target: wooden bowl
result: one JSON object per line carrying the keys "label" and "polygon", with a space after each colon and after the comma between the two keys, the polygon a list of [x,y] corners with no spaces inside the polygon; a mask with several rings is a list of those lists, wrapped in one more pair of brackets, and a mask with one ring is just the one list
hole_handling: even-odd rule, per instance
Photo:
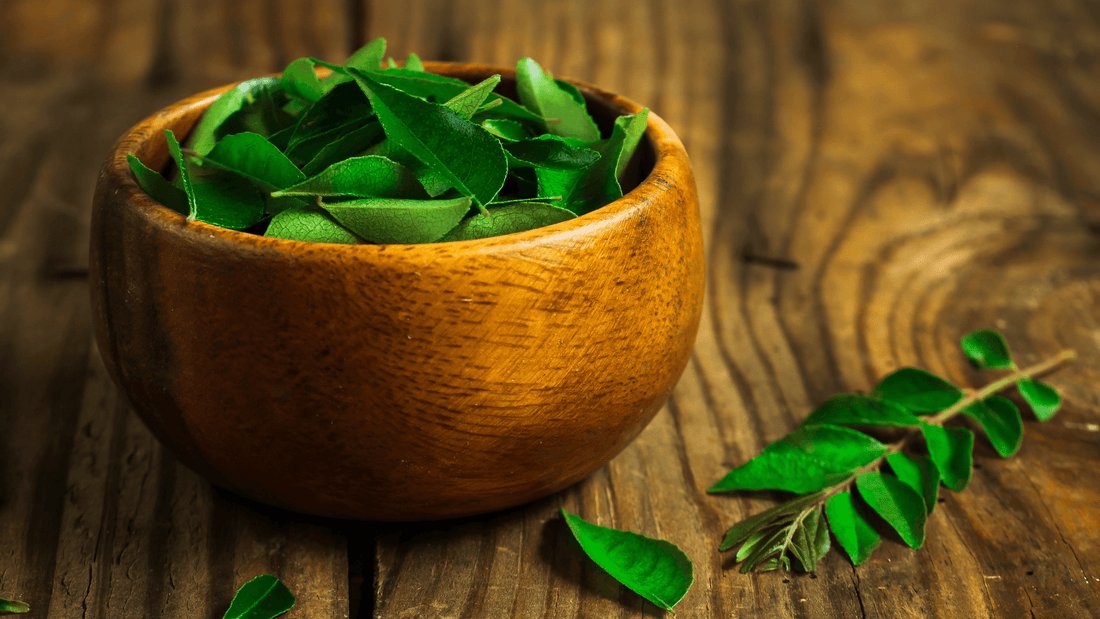
{"label": "wooden bowl", "polygon": [[[557,225],[485,240],[416,245],[336,245],[272,239],[187,220],[145,195],[130,172],[125,155],[133,154],[154,169],[164,169],[170,160],[163,129],[183,137],[226,86],[185,99],[140,122],[114,145],[101,171],[95,194],[91,238],[91,291],[97,341],[109,373],[153,432],[181,461],[215,484],[271,505],[329,517],[384,520],[424,520],[485,513],[537,499],[577,482],[610,460],[638,435],[667,399],[689,359],[700,318],[704,286],[704,258],[695,184],[687,154],[672,129],[652,112],[637,156],[645,179],[623,198],[590,214]],[[475,83],[495,73],[504,76],[499,93],[515,96],[513,70],[470,64],[426,63],[427,70]],[[616,114],[638,112],[638,104],[577,82],[605,133]]]}

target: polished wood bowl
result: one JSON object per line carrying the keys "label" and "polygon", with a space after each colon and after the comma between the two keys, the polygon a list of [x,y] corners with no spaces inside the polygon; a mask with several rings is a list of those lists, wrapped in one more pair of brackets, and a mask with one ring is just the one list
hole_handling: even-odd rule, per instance
{"label": "polished wood bowl", "polygon": [[[215,484],[271,505],[323,516],[383,520],[424,520],[485,513],[537,499],[577,482],[607,462],[637,436],[665,402],[689,359],[702,311],[704,260],[695,184],[687,154],[671,128],[652,112],[636,158],[641,182],[623,198],[583,217],[540,229],[483,240],[417,245],[336,245],[272,239],[187,220],[144,194],[129,170],[126,155],[133,154],[154,169],[165,169],[170,160],[163,129],[171,128],[181,139],[226,86],[185,99],[138,123],[113,146],[97,182],[91,231],[91,290],[97,341],[110,375],[161,442],[184,463]],[[591,86],[576,82],[606,135],[615,115],[640,111],[638,104]],[[515,97],[513,70],[470,64],[426,63],[427,70],[475,83],[495,73],[504,76],[499,93]]]}

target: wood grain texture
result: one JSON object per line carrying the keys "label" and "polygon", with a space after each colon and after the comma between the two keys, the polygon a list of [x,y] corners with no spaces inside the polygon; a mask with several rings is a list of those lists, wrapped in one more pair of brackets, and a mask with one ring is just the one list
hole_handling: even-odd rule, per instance
{"label": "wood grain texture", "polygon": [[[948,1],[492,0],[309,3],[314,19],[301,20],[303,2],[9,0],[0,4],[0,435],[0,596],[24,599],[53,616],[219,617],[235,587],[261,569],[280,573],[304,602],[287,617],[535,617],[631,617],[657,614],[578,556],[556,511],[561,506],[589,520],[675,541],[695,560],[696,580],[677,617],[1091,617],[1100,609],[1098,509],[1100,502],[1100,275],[1100,10],[1085,0]],[[677,131],[693,160],[708,255],[708,300],[694,354],[668,405],[626,451],[582,483],[544,500],[488,517],[415,525],[372,526],[302,520],[216,492],[165,453],[124,405],[96,362],[84,283],[87,225],[95,176],[112,141],[147,113],[200,90],[281,68],[276,60],[306,53],[335,61],[376,35],[388,37],[393,55],[505,65],[530,55],[558,75],[586,80],[649,106]],[[796,425],[816,404],[836,391],[867,389],[885,372],[904,365],[922,366],[970,386],[984,379],[962,362],[954,341],[971,328],[1001,328],[1024,364],[1073,346],[1080,359],[1048,379],[1066,394],[1067,407],[1048,423],[1026,419],[1023,450],[1004,461],[979,437],[974,480],[963,494],[944,493],[919,552],[890,539],[859,569],[833,551],[814,575],[742,575],[716,547],[726,526],[771,504],[767,499],[707,496],[705,488]],[[351,539],[352,588],[347,590],[344,537]],[[75,142],[70,131],[91,125],[96,129]]]}

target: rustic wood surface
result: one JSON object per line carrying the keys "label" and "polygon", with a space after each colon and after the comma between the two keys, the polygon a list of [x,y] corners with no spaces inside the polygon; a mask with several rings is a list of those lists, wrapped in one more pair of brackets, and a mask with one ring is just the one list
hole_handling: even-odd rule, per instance
{"label": "rustic wood surface", "polygon": [[[658,613],[578,557],[556,510],[563,506],[591,521],[679,543],[695,563],[695,585],[677,608],[678,617],[1100,617],[1100,247],[1100,9],[1086,0],[827,2],[696,0],[428,0],[363,4],[347,1],[6,0],[0,4],[0,537],[0,596],[26,600],[34,618],[222,617],[236,587],[259,573],[278,573],[300,599],[289,617],[635,617]],[[86,275],[89,205],[98,169],[115,138],[150,112],[205,88],[275,70],[302,54],[339,61],[358,44],[385,35],[394,54],[508,65],[529,54],[556,73],[594,83],[651,107],[678,132],[695,164],[708,254],[708,301],[693,358],[666,408],[622,455],[578,485],[534,504],[489,516],[417,525],[377,525],[306,518],[256,505],[210,487],[162,449],[119,397],[92,342]],[[982,380],[961,361],[955,341],[979,326],[1001,328],[1024,363],[1074,347],[1080,359],[1048,379],[1066,395],[1065,410],[1044,425],[1028,418],[1022,452],[1003,461],[979,438],[974,479],[964,494],[944,493],[919,552],[890,539],[859,569],[834,551],[813,575],[742,575],[716,547],[725,528],[770,503],[762,498],[706,496],[705,488],[795,426],[817,403],[836,391],[868,390],[880,376],[902,365],[918,365],[970,386]]]}

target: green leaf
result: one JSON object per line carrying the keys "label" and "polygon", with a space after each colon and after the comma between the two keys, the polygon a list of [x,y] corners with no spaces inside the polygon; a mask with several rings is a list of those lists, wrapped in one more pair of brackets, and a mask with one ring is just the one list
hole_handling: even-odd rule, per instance
{"label": "green leaf", "polygon": [[804,572],[814,572],[818,563],[828,551],[830,547],[828,528],[822,514],[820,506],[809,511],[798,523],[795,529],[790,548],[796,559],[799,568]]}
{"label": "green leaf", "polygon": [[503,185],[507,172],[507,160],[499,141],[486,131],[446,107],[421,100],[375,80],[372,75],[353,70],[353,75],[366,93],[388,137],[407,150],[442,176],[463,194],[469,196],[481,207],[491,202]]}
{"label": "green leaf", "polygon": [[260,575],[244,584],[236,593],[223,619],[272,619],[290,610],[295,604],[295,597],[283,583],[276,577],[272,575]]}
{"label": "green leaf", "polygon": [[877,470],[860,475],[856,480],[856,485],[864,501],[889,524],[901,537],[906,544],[915,549],[920,548],[924,542],[925,534],[926,512],[924,499],[905,483],[894,477],[886,475]]}
{"label": "green leaf", "polygon": [[249,132],[226,136],[218,142],[208,155],[201,158],[204,162],[247,179],[262,192],[272,198],[266,202],[264,213],[275,214],[293,206],[300,206],[300,200],[271,197],[272,192],[305,180],[305,175],[275,146],[262,136]]}
{"label": "green leaf", "polygon": [[479,213],[466,218],[439,240],[441,242],[471,240],[505,235],[551,225],[575,218],[572,212],[552,205],[535,202],[519,202],[496,206],[490,205],[487,216]]}
{"label": "green leaf", "polygon": [[495,87],[500,81],[500,75],[493,75],[476,85],[472,86],[443,103],[447,108],[460,114],[465,118],[469,120],[482,105]]}
{"label": "green leaf", "polygon": [[215,131],[232,115],[245,105],[255,100],[262,92],[265,86],[272,87],[280,83],[280,78],[274,77],[264,77],[245,81],[222,94],[203,114],[199,122],[188,138],[188,145],[190,149],[202,155],[206,154],[213,148],[216,141]]}
{"label": "green leaf", "polygon": [[352,81],[335,87],[304,113],[299,120],[292,135],[287,142],[287,148],[291,149],[310,138],[322,135],[342,127],[353,121],[365,121],[374,114],[367,98],[360,87]]}
{"label": "green leaf", "polygon": [[765,541],[769,540],[775,536],[777,532],[775,528],[769,525],[754,532],[746,539],[735,555],[735,562],[742,562],[754,553]]}
{"label": "green leaf", "polygon": [[13,613],[24,613],[29,611],[30,609],[29,605],[22,601],[5,599],[6,598],[0,598],[0,612]]}
{"label": "green leaf", "polygon": [[573,94],[556,83],[550,73],[545,71],[531,58],[525,58],[518,61],[516,72],[517,88],[521,104],[543,118],[558,118],[561,122],[544,122],[543,130],[558,136],[576,138],[590,144],[597,142],[601,137],[596,124],[588,113],[583,101],[576,101]]}
{"label": "green leaf", "polygon": [[965,335],[961,341],[961,347],[972,364],[979,369],[1015,369],[1017,365],[1013,363],[1007,343],[999,332],[992,330],[978,330]]}
{"label": "green leaf", "polygon": [[1002,397],[994,396],[982,401],[978,401],[963,410],[964,414],[975,421],[980,425],[998,454],[1006,458],[1015,454],[1022,445],[1023,435],[1023,428],[1021,415],[1019,410],[1013,402]]}
{"label": "green leaf", "polygon": [[418,199],[428,199],[427,195],[413,173],[403,166],[383,157],[373,156],[349,158],[331,165],[319,174],[282,190],[272,193],[272,197],[291,196],[323,196],[328,197],[339,196]]}
{"label": "green leaf", "polygon": [[285,92],[289,95],[315,103],[320,99],[324,93],[323,88],[317,76],[312,62],[307,58],[298,58],[290,63],[283,72],[280,83]]}
{"label": "green leaf", "polygon": [[511,167],[538,167],[562,170],[578,170],[592,165],[601,158],[600,153],[587,148],[575,146],[565,139],[551,135],[543,135],[536,138],[519,140],[504,145],[505,150],[519,162],[510,162]]}
{"label": "green leaf", "polygon": [[399,243],[408,244],[436,242],[461,221],[470,209],[471,201],[467,196],[451,199],[415,200],[372,198],[322,204],[323,208],[339,222],[360,237],[372,243],[389,244]]}
{"label": "green leaf", "polygon": [[914,412],[921,413],[939,412],[956,403],[964,395],[958,387],[930,373],[914,368],[903,368],[887,376],[875,389],[882,399]]}
{"label": "green leaf", "polygon": [[938,469],[945,486],[956,492],[961,492],[968,485],[972,471],[972,453],[974,434],[964,428],[946,428],[925,423],[921,427],[932,460]]}
{"label": "green leaf", "polygon": [[[616,133],[622,133],[622,138],[616,149],[616,159],[615,178],[617,183],[623,176],[624,171],[644,134],[647,124],[649,109],[645,108],[636,114],[617,117],[613,129],[612,136],[608,141],[613,144],[616,139]],[[624,192],[620,188],[620,195]]]}
{"label": "green leaf", "polygon": [[797,429],[782,440],[768,446],[760,455],[730,472],[707,491],[711,493],[728,491],[773,489],[801,493],[811,492],[829,487],[848,477],[852,471],[873,461],[887,451],[885,445],[861,432],[840,426],[820,425]]}
{"label": "green leaf", "polygon": [[190,213],[186,193],[174,186],[159,173],[148,168],[133,155],[128,153],[127,157],[130,167],[142,189],[151,197],[165,206],[185,216]]}
{"label": "green leaf", "polygon": [[831,497],[825,504],[825,510],[830,530],[850,558],[854,565],[859,565],[866,561],[881,542],[881,537],[859,512],[855,507],[854,498],[847,490]]}
{"label": "green leaf", "polygon": [[382,59],[385,54],[386,44],[386,40],[380,37],[368,43],[351,55],[345,62],[343,66],[349,68],[355,68],[364,71],[377,71],[381,68]]}
{"label": "green leaf", "polygon": [[264,198],[246,178],[234,173],[216,169],[206,170],[192,165],[184,156],[172,130],[165,130],[169,149],[179,168],[183,186],[189,201],[189,221],[197,220],[235,230],[245,229],[260,221],[264,214],[265,208]]}
{"label": "green leaf", "polygon": [[266,136],[270,136],[286,128],[295,124],[295,117],[283,109],[276,100],[276,92],[280,101],[289,101],[279,85],[271,86],[264,85],[252,101],[244,103],[237,111],[233,113],[219,126],[214,131],[215,138],[219,140],[228,135],[247,131]]}
{"label": "green leaf", "polygon": [[408,70],[422,72],[424,69],[420,59],[416,54],[410,52],[403,67]]}
{"label": "green leaf", "polygon": [[720,551],[726,551],[749,538],[755,531],[773,521],[781,519],[787,515],[800,512],[806,507],[813,504],[824,496],[825,491],[818,491],[795,498],[745,519],[736,524],[728,530],[719,548]]}
{"label": "green leaf", "polygon": [[1025,379],[1016,383],[1020,393],[1031,408],[1039,421],[1045,421],[1053,416],[1060,408],[1062,400],[1060,394],[1052,386],[1035,379]]}
{"label": "green leaf", "polygon": [[920,424],[920,419],[897,405],[869,395],[855,394],[838,394],[831,397],[814,411],[802,422],[802,426],[819,425],[825,423],[836,425],[886,426],[891,427],[914,427]]}
{"label": "green leaf", "polygon": [[310,205],[285,210],[275,215],[270,222],[264,236],[283,239],[326,243],[349,244],[361,244],[360,239],[341,225],[322,208]]}
{"label": "green leaf", "polygon": [[924,498],[927,514],[932,514],[936,505],[940,481],[940,473],[934,462],[928,458],[923,456],[914,457],[902,452],[898,452],[887,456],[887,460],[895,476]]}
{"label": "green leaf", "polygon": [[591,524],[578,517],[568,513],[562,508],[561,514],[583,550],[596,564],[621,583],[662,609],[670,610],[686,595],[693,581],[693,566],[689,558],[675,544],[662,540],[652,539],[635,533],[620,531]]}
{"label": "green leaf", "polygon": [[530,137],[522,123],[513,120],[497,118],[487,118],[480,123],[482,127],[498,138],[505,141],[514,142],[527,139]]}
{"label": "green leaf", "polygon": [[[740,569],[741,573],[747,573],[758,567],[762,563],[774,555],[781,555],[789,543],[788,537],[790,524],[771,534],[763,542],[759,544],[746,556],[743,564]],[[761,571],[768,571],[778,568],[778,556],[774,565],[769,564]]]}
{"label": "green leaf", "polygon": [[360,153],[377,144],[384,136],[381,124],[375,121],[343,134],[320,149],[314,157],[300,168],[307,177],[318,174],[331,165]]}

